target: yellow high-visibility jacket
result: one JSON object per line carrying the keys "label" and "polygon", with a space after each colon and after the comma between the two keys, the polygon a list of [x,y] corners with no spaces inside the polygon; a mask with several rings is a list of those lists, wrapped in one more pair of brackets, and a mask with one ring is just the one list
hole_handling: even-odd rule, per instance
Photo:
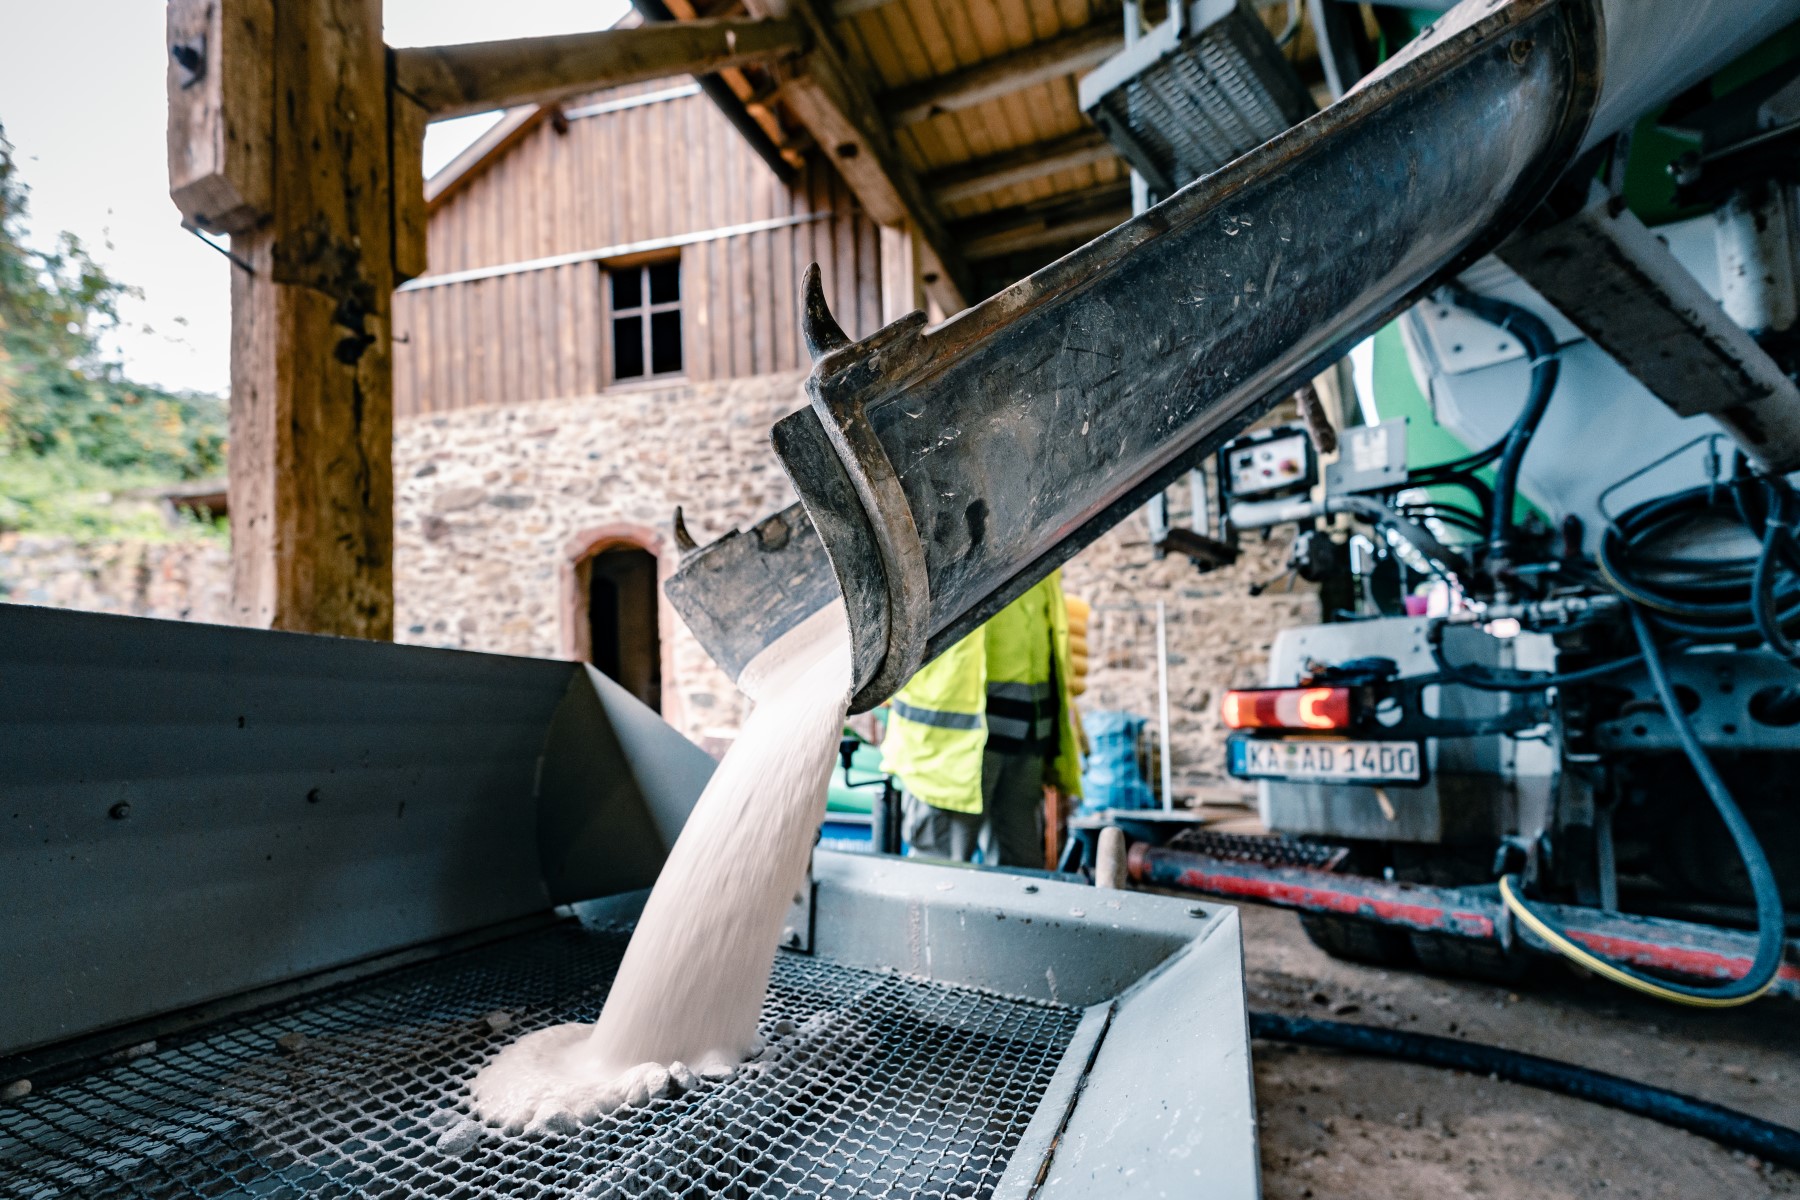
{"label": "yellow high-visibility jacket", "polygon": [[1041,745],[1051,765],[1045,780],[1072,795],[1080,795],[1080,759],[1069,688],[1072,677],[1067,614],[1059,570],[1040,582],[918,672],[890,701],[890,716],[882,746],[885,769],[899,776],[907,791],[934,807],[965,813],[980,813],[983,758],[992,732],[996,744]]}

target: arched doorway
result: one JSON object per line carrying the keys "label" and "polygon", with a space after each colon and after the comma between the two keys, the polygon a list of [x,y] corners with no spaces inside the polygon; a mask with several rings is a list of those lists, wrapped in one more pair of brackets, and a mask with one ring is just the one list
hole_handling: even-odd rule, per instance
{"label": "arched doorway", "polygon": [[642,548],[622,546],[604,550],[588,559],[589,577],[588,621],[591,663],[653,709],[661,710],[661,652],[657,596],[657,559]]}
{"label": "arched doorway", "polygon": [[571,657],[586,660],[657,712],[662,712],[663,648],[660,624],[658,538],[611,530],[595,531],[572,548],[573,588],[565,614],[566,647]]}

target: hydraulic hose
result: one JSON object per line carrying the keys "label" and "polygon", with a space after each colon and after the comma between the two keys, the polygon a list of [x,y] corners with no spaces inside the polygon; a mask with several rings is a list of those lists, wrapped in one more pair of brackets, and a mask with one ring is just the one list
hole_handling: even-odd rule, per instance
{"label": "hydraulic hose", "polygon": [[1528,309],[1456,288],[1452,295],[1456,304],[1486,322],[1504,329],[1520,340],[1529,355],[1532,373],[1525,405],[1500,446],[1494,481],[1489,546],[1490,557],[1505,560],[1513,539],[1515,506],[1518,480],[1526,452],[1554,392],[1560,371],[1560,359],[1555,338],[1547,324]]}
{"label": "hydraulic hose", "polygon": [[1360,494],[1328,498],[1326,512],[1349,512],[1375,525],[1390,528],[1411,545],[1424,557],[1441,565],[1451,573],[1466,578],[1470,568],[1462,555],[1444,545],[1418,522],[1406,518],[1376,498]]}
{"label": "hydraulic hose", "polygon": [[1441,633],[1442,625],[1434,628],[1429,639],[1432,656],[1440,673],[1459,685],[1484,691],[1526,693],[1589,682],[1637,664],[1644,658],[1640,653],[1575,671],[1558,674],[1519,674],[1511,678],[1485,673],[1485,669],[1469,664],[1458,664],[1450,662],[1442,644]]}
{"label": "hydraulic hose", "polygon": [[1784,630],[1775,610],[1774,585],[1775,567],[1785,530],[1771,517],[1765,532],[1753,575],[1752,590],[1752,609],[1756,627],[1771,650],[1793,665],[1800,666],[1800,650]]}
{"label": "hydraulic hose", "polygon": [[1599,543],[1596,566],[1602,583],[1645,610],[1650,621],[1659,628],[1688,638],[1721,641],[1766,640],[1779,651],[1782,643],[1767,636],[1800,620],[1800,594],[1790,582],[1778,580],[1776,566],[1788,558],[1785,529],[1774,545],[1753,557],[1729,559],[1679,557],[1647,553],[1657,544],[1703,521],[1741,521],[1765,542],[1768,534],[1765,516],[1775,517],[1775,504],[1765,507],[1762,485],[1747,477],[1725,485],[1697,487],[1637,504],[1609,524]]}
{"label": "hydraulic hose", "polygon": [[1751,592],[1751,608],[1756,627],[1771,650],[1792,665],[1800,668],[1800,649],[1787,633],[1776,599],[1776,577],[1782,560],[1792,559],[1796,551],[1787,521],[1788,501],[1791,495],[1784,482],[1770,481],[1767,487],[1769,505],[1764,518],[1763,538],[1752,577]]}
{"label": "hydraulic hose", "polygon": [[1725,1147],[1748,1153],[1792,1169],[1800,1169],[1800,1131],[1687,1095],[1564,1062],[1487,1045],[1417,1033],[1252,1010],[1248,1015],[1252,1038],[1370,1055],[1489,1076],[1618,1109],[1708,1138]]}
{"label": "hydraulic hose", "polygon": [[1502,877],[1499,893],[1507,909],[1524,925],[1563,956],[1619,984],[1665,1000],[1696,1007],[1719,1008],[1739,1006],[1759,997],[1774,984],[1785,951],[1785,919],[1779,887],[1760,843],[1701,744],[1679,700],[1648,621],[1636,604],[1627,606],[1643,659],[1660,701],[1685,754],[1733,840],[1748,875],[1755,901],[1758,939],[1756,953],[1744,976],[1721,985],[1697,986],[1654,978],[1582,947],[1529,906],[1515,876]]}

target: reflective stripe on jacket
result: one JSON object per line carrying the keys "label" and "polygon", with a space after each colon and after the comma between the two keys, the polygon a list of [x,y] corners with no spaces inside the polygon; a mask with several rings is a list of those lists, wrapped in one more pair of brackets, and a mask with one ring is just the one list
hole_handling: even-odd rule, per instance
{"label": "reflective stripe on jacket", "polygon": [[920,670],[891,700],[889,725],[882,747],[886,768],[900,777],[907,791],[934,807],[966,813],[981,812],[982,759],[988,746],[1011,753],[1041,752],[1052,764],[1045,781],[1079,796],[1079,754],[1067,689],[1070,678],[1067,619],[1059,572],[1055,572]]}

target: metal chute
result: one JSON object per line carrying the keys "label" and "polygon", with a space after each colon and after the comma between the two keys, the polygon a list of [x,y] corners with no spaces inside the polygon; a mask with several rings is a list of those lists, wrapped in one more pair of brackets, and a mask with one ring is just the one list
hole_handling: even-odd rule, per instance
{"label": "metal chute", "polygon": [[1686,36],[1685,78],[1715,68],[1745,43],[1792,18],[1800,4],[1738,1],[1729,39],[1684,19],[1675,3],[1633,4],[1643,23],[1615,38],[1609,0],[1470,0],[1344,99],[1018,284],[932,329],[915,313],[854,344],[840,345],[820,319],[822,299],[807,305],[818,359],[807,385],[812,405],[777,424],[774,444],[802,502],[746,534],[734,534],[695,553],[669,583],[669,596],[719,663],[732,670],[841,590],[851,616],[857,710],[878,705],[917,669],[1171,482],[1286,393],[1444,279],[1488,252],[1535,208],[1579,153],[1637,113],[1618,98],[1656,95],[1636,71],[1668,59],[1643,29]]}

